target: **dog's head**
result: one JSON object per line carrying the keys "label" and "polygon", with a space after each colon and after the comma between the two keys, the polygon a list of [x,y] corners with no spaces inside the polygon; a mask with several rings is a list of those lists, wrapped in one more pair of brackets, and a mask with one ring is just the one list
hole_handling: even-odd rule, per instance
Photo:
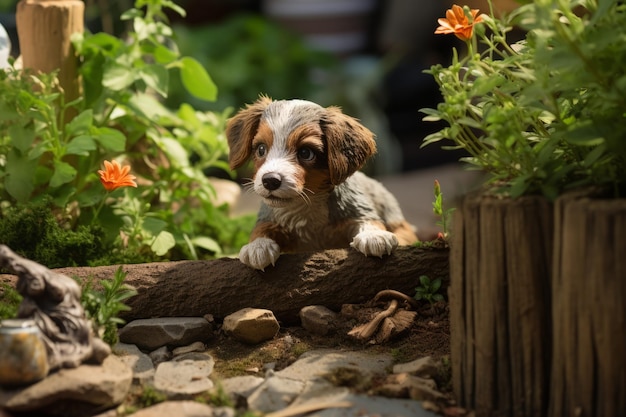
{"label": "dog's head", "polygon": [[229,163],[232,169],[237,169],[253,157],[255,172],[253,184],[255,192],[262,196],[269,206],[282,207],[331,189],[344,181],[363,166],[367,159],[377,151],[373,133],[353,118],[344,114],[336,107],[325,108],[311,102],[302,100],[286,100],[274,101],[266,97],[262,97],[242,110],[229,120],[226,130],[230,150]]}

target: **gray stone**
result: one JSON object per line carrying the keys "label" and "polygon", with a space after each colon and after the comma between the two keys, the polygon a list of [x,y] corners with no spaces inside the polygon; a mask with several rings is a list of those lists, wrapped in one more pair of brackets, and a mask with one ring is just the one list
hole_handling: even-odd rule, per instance
{"label": "gray stone", "polygon": [[172,354],[166,346],[163,346],[149,353],[148,357],[149,356],[155,366],[163,362],[165,362],[171,359],[172,358]]}
{"label": "gray stone", "polygon": [[434,361],[431,356],[426,356],[407,363],[399,364],[394,365],[393,369],[393,373],[399,374],[400,373],[407,373],[418,376],[425,377],[434,377],[438,374],[438,369],[437,365]]}
{"label": "gray stone", "polygon": [[267,413],[283,409],[289,405],[302,391],[305,385],[303,381],[276,376],[272,376],[264,381],[248,398],[248,406],[250,410]]}
{"label": "gray stone", "polygon": [[249,375],[247,376],[238,376],[225,379],[220,381],[219,383],[226,394],[237,403],[241,398],[246,399],[264,382],[264,378]]}
{"label": "gray stone", "polygon": [[277,333],[280,328],[280,326],[274,315],[270,310],[250,308],[245,308],[225,317],[223,323],[222,329],[228,334],[236,339],[245,343],[256,344],[273,338]]}
{"label": "gray stone", "polygon": [[179,417],[214,417],[213,409],[208,405],[193,401],[166,401],[140,410],[130,415],[129,417],[170,417],[174,416]]}
{"label": "gray stone", "polygon": [[90,410],[92,415],[97,410],[108,408],[122,403],[129,391],[132,381],[132,371],[124,362],[114,355],[109,355],[101,365],[91,365],[85,364],[73,369],[62,369],[49,375],[45,379],[24,388],[12,390],[0,390],[0,406],[10,411],[33,411],[44,410],[47,414],[52,412],[68,416],[83,414]]}
{"label": "gray stone", "polygon": [[149,356],[139,350],[136,345],[122,343],[118,343],[114,346],[113,351],[118,357],[121,360],[133,370],[133,382],[144,383],[142,382],[151,381],[154,376],[155,370],[154,364]]}
{"label": "gray stone", "polygon": [[303,402],[296,401],[289,407],[283,411],[286,413],[299,407],[311,406],[320,410],[305,414],[309,417],[356,417],[365,415],[369,416],[386,417],[438,417],[439,415],[430,411],[425,410],[419,402],[405,399],[392,399],[352,393],[346,389],[338,389],[333,391],[329,391],[327,395],[321,395]]}
{"label": "gray stone", "polygon": [[201,342],[195,342],[187,346],[184,346],[173,349],[172,352],[173,356],[176,357],[185,354],[195,352],[203,352],[207,349],[206,348],[205,344]]}
{"label": "gray stone", "polygon": [[208,341],[212,336],[212,327],[208,321],[201,317],[162,317],[164,318],[146,319],[141,319],[132,321],[124,326],[119,332],[119,338],[121,342],[136,345],[141,349],[151,351],[163,346],[185,346],[197,341]]}
{"label": "gray stone", "polygon": [[334,331],[335,324],[338,314],[324,306],[316,305],[303,307],[300,311],[299,314],[301,321],[302,327],[313,334],[324,335]]}
{"label": "gray stone", "polygon": [[320,378],[338,368],[343,368],[354,369],[366,376],[377,374],[386,374],[388,369],[393,362],[392,356],[388,354],[375,354],[359,351],[344,351],[329,349],[318,349],[309,351],[302,354],[298,360],[283,370],[276,372],[278,376],[304,381],[312,379],[316,377]]}
{"label": "gray stone", "polygon": [[154,380],[154,388],[172,398],[178,399],[189,398],[213,388],[213,383],[209,377],[213,371],[214,361],[210,355],[202,353],[190,353],[180,356],[171,361],[159,364],[156,370]]}

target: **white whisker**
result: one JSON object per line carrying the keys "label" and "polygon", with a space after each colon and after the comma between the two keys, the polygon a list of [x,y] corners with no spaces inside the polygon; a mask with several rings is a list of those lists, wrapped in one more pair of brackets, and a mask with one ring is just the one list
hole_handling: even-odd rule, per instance
{"label": "white whisker", "polygon": [[313,196],[315,195],[315,192],[308,188],[304,188],[303,190],[298,193],[302,199],[306,202],[307,205],[311,205],[311,198],[307,193],[307,192]]}
{"label": "white whisker", "polygon": [[248,193],[254,193],[254,183],[253,179],[245,178],[243,184],[242,182],[242,187],[245,192]]}

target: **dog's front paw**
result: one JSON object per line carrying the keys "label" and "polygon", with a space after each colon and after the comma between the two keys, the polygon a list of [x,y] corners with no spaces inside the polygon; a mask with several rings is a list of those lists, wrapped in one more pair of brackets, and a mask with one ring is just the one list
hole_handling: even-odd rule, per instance
{"label": "dog's front paw", "polygon": [[280,247],[274,240],[267,238],[261,237],[254,240],[241,248],[239,258],[241,262],[255,269],[261,270],[263,271],[269,264],[274,265],[280,254]]}
{"label": "dog's front paw", "polygon": [[374,256],[381,257],[386,254],[388,255],[392,253],[394,249],[398,246],[398,239],[393,233],[382,230],[365,230],[356,235],[350,245],[357,250],[367,256]]}

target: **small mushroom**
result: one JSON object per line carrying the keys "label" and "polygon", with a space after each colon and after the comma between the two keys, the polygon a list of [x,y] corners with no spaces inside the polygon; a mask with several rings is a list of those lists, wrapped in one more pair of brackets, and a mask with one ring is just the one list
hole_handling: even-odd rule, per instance
{"label": "small mushroom", "polygon": [[405,309],[399,308],[401,300],[407,307],[414,308],[418,307],[416,301],[410,297],[400,292],[393,290],[382,290],[374,297],[373,301],[376,302],[386,298],[392,298],[387,308],[383,311],[379,313],[371,320],[367,323],[357,326],[347,334],[360,340],[369,340],[375,338],[374,342],[381,343],[390,339],[395,335],[409,328],[413,321],[417,313],[413,311],[409,311]]}

